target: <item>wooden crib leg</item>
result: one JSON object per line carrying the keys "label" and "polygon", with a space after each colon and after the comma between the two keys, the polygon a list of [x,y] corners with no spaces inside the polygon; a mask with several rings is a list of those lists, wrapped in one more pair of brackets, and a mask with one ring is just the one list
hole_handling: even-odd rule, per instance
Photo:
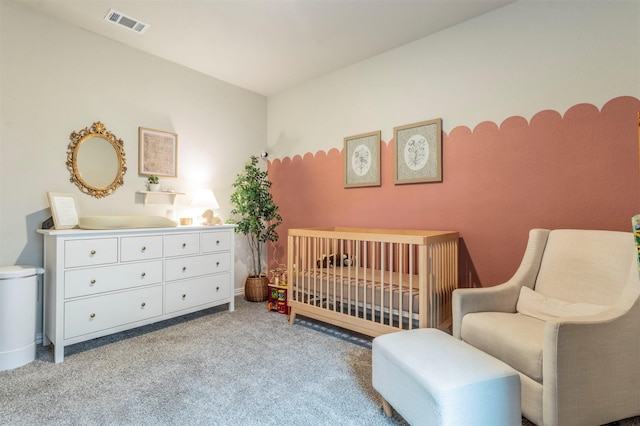
{"label": "wooden crib leg", "polygon": [[294,311],[292,310],[289,315],[289,321],[290,325],[293,325],[295,320],[295,315],[296,315]]}
{"label": "wooden crib leg", "polygon": [[383,411],[386,417],[392,417],[393,413],[393,409],[391,405],[383,398]]}

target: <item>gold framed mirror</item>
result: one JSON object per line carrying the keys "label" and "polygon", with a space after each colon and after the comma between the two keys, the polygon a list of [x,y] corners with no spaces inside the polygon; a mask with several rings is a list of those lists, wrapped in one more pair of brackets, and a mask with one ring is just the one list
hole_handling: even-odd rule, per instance
{"label": "gold framed mirror", "polygon": [[93,123],[91,127],[85,128],[77,132],[72,132],[70,136],[71,141],[68,146],[66,166],[70,173],[70,181],[78,186],[82,192],[97,198],[101,198],[113,194],[119,186],[124,185],[124,176],[127,170],[124,147],[124,142],[105,128],[104,124],[99,121]]}

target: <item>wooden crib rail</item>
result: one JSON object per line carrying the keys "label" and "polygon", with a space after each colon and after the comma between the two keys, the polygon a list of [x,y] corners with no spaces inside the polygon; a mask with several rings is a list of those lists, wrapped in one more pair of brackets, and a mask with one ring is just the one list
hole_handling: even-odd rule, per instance
{"label": "wooden crib rail", "polygon": [[457,286],[458,232],[447,231],[369,229],[359,228],[308,228],[289,230],[288,243],[288,269],[289,282],[288,303],[291,310],[290,322],[294,324],[296,313],[373,336],[388,332],[419,327],[449,327],[451,319],[451,293]]}

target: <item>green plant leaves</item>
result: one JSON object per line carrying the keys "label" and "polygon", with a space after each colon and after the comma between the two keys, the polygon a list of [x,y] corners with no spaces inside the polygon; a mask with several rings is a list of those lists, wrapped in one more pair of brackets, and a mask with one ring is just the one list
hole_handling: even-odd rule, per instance
{"label": "green plant leaves", "polygon": [[235,190],[231,197],[231,202],[234,207],[230,214],[241,217],[233,222],[237,225],[236,231],[247,236],[252,254],[253,267],[252,276],[259,276],[262,271],[262,244],[271,241],[277,241],[279,237],[276,229],[282,222],[278,207],[275,203],[270,192],[271,183],[268,179],[268,172],[257,167],[258,161],[257,156],[252,156],[250,162],[245,164],[243,172],[238,174],[232,186]]}

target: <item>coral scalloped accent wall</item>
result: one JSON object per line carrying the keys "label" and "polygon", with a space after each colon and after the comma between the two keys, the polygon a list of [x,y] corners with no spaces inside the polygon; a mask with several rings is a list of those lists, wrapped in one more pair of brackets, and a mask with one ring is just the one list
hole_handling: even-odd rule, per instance
{"label": "coral scalloped accent wall", "polygon": [[287,229],[300,227],[343,226],[455,230],[461,234],[460,286],[491,286],[509,279],[519,264],[525,248],[529,230],[533,228],[580,228],[630,231],[630,217],[640,212],[640,187],[637,119],[640,101],[634,97],[616,97],[600,109],[590,104],[577,104],[563,114],[549,110],[540,111],[528,122],[524,117],[513,116],[498,124],[489,121],[478,124],[473,130],[459,125],[443,136],[443,182],[406,185],[393,185],[394,140],[381,143],[381,187],[344,189],[344,161],[341,148],[274,160],[268,164],[274,199],[279,205],[284,224],[279,228],[280,240],[268,251],[270,265],[286,264]]}

